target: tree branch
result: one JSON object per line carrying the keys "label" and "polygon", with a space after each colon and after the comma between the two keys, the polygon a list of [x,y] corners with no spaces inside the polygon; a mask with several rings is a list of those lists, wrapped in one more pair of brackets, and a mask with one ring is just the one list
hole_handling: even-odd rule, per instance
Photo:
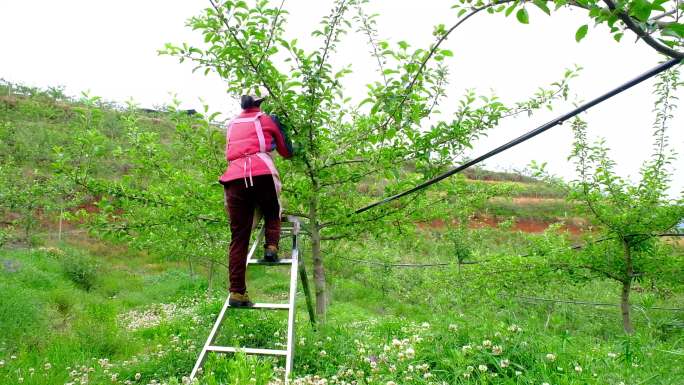
{"label": "tree branch", "polygon": [[604,0],[609,9],[614,12],[619,19],[642,40],[657,51],[663,54],[676,59],[684,60],[684,52],[680,52],[658,42],[646,32],[625,12],[617,9],[615,3],[611,0]]}

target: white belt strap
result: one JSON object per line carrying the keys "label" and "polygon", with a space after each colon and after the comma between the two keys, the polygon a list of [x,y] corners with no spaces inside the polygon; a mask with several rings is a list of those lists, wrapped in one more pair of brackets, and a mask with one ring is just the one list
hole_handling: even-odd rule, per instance
{"label": "white belt strap", "polygon": [[263,116],[263,113],[259,112],[261,113],[257,113],[253,119],[253,121],[256,133],[258,138],[259,144],[259,152],[261,153],[265,153],[266,151],[265,144],[265,140],[262,126],[259,119],[262,114]]}

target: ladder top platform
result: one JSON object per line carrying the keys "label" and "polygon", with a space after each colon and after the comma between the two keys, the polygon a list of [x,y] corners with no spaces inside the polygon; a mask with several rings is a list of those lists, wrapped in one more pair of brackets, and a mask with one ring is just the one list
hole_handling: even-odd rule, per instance
{"label": "ladder top platform", "polygon": [[276,262],[270,262],[263,259],[252,259],[247,262],[250,265],[288,265],[292,264],[292,259],[280,259]]}
{"label": "ladder top platform", "polygon": [[229,305],[228,307],[236,309],[270,309],[287,310],[291,309],[289,304],[282,304],[260,303],[255,303],[254,306],[244,306],[234,307]]}

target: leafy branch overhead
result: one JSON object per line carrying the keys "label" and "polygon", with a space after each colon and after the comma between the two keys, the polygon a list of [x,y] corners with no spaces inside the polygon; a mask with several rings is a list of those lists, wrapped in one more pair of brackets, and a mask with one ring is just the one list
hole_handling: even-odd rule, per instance
{"label": "leafy branch overhead", "polygon": [[[587,11],[587,16],[593,20],[594,26],[605,25],[616,41],[620,42],[627,30],[633,33],[656,51],[673,58],[684,59],[684,4],[678,0],[656,0],[652,2],[645,0],[623,0],[619,1],[607,0],[505,0],[488,2],[480,0],[474,1],[460,0],[453,8],[458,9],[458,17],[467,17],[474,12],[486,9],[489,14],[502,13],[507,17],[515,12],[516,19],[523,24],[529,24],[530,20],[528,9],[531,7],[539,9],[548,15],[559,10],[570,8],[580,8]],[[575,33],[575,38],[578,42],[585,38],[589,30],[589,23],[580,26]]]}
{"label": "leafy branch overhead", "polygon": [[[301,150],[295,161],[279,165],[285,185],[284,198],[287,210],[306,218],[305,228],[312,238],[315,275],[320,306],[325,306],[325,282],[320,241],[340,239],[383,228],[409,212],[424,216],[433,201],[425,194],[380,212],[351,218],[354,209],[382,195],[393,193],[432,176],[441,169],[451,166],[476,139],[508,117],[549,107],[557,100],[567,97],[568,82],[577,72],[569,70],[559,81],[516,104],[506,105],[494,95],[482,95],[469,91],[449,106],[450,112],[443,111],[449,83],[449,68],[445,63],[454,53],[442,47],[448,36],[468,19],[464,17],[449,29],[439,25],[434,28],[434,42],[425,48],[415,48],[407,41],[392,42],[381,38],[376,27],[376,16],[365,12],[365,0],[338,0],[311,35],[317,49],[305,50],[297,40],[286,37],[284,29],[288,14],[282,3],[232,1],[212,2],[203,14],[190,19],[188,25],[203,34],[205,44],[199,46],[167,44],[162,53],[194,62],[198,70],[213,71],[225,80],[228,93],[235,96],[255,87],[265,87],[271,96],[264,106],[267,111],[279,115]],[[347,77],[353,70],[352,63],[330,64],[339,61],[337,49],[349,33],[359,33],[370,46],[370,62],[377,65],[378,80],[368,84],[366,97],[356,102],[345,93]]]}

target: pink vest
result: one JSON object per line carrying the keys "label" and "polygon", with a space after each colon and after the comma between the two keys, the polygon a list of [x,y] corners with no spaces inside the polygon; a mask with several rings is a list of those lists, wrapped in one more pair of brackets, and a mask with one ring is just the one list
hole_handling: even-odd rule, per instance
{"label": "pink vest", "polygon": [[229,162],[229,167],[219,180],[223,183],[242,178],[247,187],[253,185],[253,176],[272,174],[277,194],[280,195],[281,185],[278,172],[271,156],[270,151],[275,147],[274,138],[269,135],[265,135],[260,119],[263,113],[259,112],[251,117],[238,117],[232,120],[227,127],[226,146],[226,157]]}

